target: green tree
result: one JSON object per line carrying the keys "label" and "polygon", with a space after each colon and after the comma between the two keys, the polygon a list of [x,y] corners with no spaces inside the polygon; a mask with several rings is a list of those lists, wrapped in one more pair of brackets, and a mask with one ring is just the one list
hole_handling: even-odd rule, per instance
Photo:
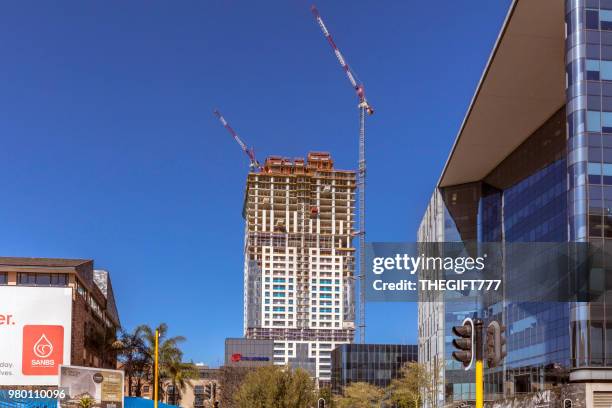
{"label": "green tree", "polygon": [[124,371],[128,386],[128,396],[141,396],[142,384],[147,375],[149,369],[145,346],[140,329],[136,328],[132,333],[121,329],[120,337],[115,346],[119,354],[118,359],[121,364]]}
{"label": "green tree", "polygon": [[315,399],[315,385],[308,372],[302,369],[289,370],[289,368],[283,372],[283,378],[286,384],[286,391],[284,407],[291,408],[311,407]]}
{"label": "green tree", "polygon": [[283,368],[276,366],[265,366],[252,371],[247,375],[236,394],[234,400],[238,408],[311,408],[315,403],[314,383],[307,372],[301,369],[292,370],[287,367]]}
{"label": "green tree", "polygon": [[430,370],[426,365],[415,362],[408,362],[402,367],[400,377],[391,381],[389,388],[390,400],[399,408],[420,408],[424,401],[434,398],[436,393],[438,380],[435,371]]}
{"label": "green tree", "polygon": [[385,392],[382,388],[363,382],[355,382],[350,384],[343,389],[343,395],[336,397],[335,402],[337,408],[379,408],[385,398]]}
{"label": "green tree", "polygon": [[[143,383],[154,384],[155,340],[156,329],[146,325],[140,325],[131,332],[122,330],[119,340],[114,342],[114,347],[119,353],[119,358],[124,370],[128,385],[128,395],[141,396]],[[174,404],[180,400],[181,392],[190,384],[189,379],[197,378],[198,372],[194,364],[183,362],[183,353],[180,348],[181,343],[186,339],[182,336],[168,337],[168,325],[162,322],[157,328],[159,332],[159,374],[158,381],[159,399],[163,397],[164,391],[163,384],[172,384],[173,393],[169,396]]]}
{"label": "green tree", "polygon": [[117,333],[115,328],[106,328],[100,329],[93,326],[95,325],[87,325],[86,323],[84,340],[86,348],[100,359],[100,366],[104,368],[115,368],[115,358],[118,352]]}
{"label": "green tree", "polygon": [[221,385],[222,391],[220,395],[220,405],[225,408],[236,408],[234,397],[237,393],[249,372],[253,370],[252,368],[242,367],[223,366],[220,368],[221,378]]}

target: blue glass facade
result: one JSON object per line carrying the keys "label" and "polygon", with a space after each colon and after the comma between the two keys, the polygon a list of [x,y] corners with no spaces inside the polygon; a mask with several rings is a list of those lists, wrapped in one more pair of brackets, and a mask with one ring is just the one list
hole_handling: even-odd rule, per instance
{"label": "blue glass facade", "polygon": [[[540,98],[549,98],[546,113],[532,123],[542,125],[527,137],[533,127],[516,133],[518,142],[523,141],[517,148],[512,147],[479,168],[464,160],[480,160],[477,154],[465,153],[484,143],[489,136],[500,143],[504,141],[493,133],[496,129],[480,122],[481,116],[472,119],[471,128],[464,137],[462,149],[455,146],[442,176],[443,181],[435,191],[419,231],[419,240],[499,242],[588,242],[592,254],[588,279],[590,302],[576,303],[515,303],[477,304],[471,299],[466,299],[466,304],[447,303],[442,306],[419,306],[421,360],[438,355],[445,357],[445,385],[438,403],[474,399],[473,386],[457,364],[449,360],[452,350],[450,328],[475,313],[487,322],[494,319],[506,325],[508,355],[503,366],[485,370],[485,393],[491,398],[543,390],[552,385],[580,379],[576,372],[596,373],[593,368],[612,367],[612,259],[608,254],[612,254],[612,0],[564,0],[557,3],[551,1],[541,8],[528,9],[529,1],[514,1],[500,39],[508,33],[509,22],[518,13],[524,13],[512,29],[525,34],[537,24],[551,28],[537,32],[549,34],[548,40],[538,51],[555,50],[540,60],[554,79],[552,86],[539,88],[542,94],[523,93],[524,103],[535,109],[542,107]],[[497,101],[478,94],[471,108],[522,123],[530,119],[526,112],[509,103],[519,94],[509,92],[495,109],[485,110],[482,106],[496,105]],[[536,68],[520,71],[523,76],[505,77],[506,81],[524,81],[532,87],[544,77]],[[527,50],[527,39],[509,36],[505,46],[514,48],[520,40]],[[496,90],[503,75],[498,71],[488,85]],[[505,49],[503,42],[497,44],[492,60]],[[512,58],[498,58],[497,64],[508,64]],[[506,263],[505,273],[513,273],[512,267]],[[478,92],[487,86],[484,76]],[[435,322],[441,316],[444,320],[440,328]],[[541,38],[534,35],[530,40],[536,42]],[[561,80],[565,65],[565,85]],[[442,345],[436,343],[441,336]]]}
{"label": "blue glass facade", "polygon": [[[568,240],[567,165],[565,119],[565,109],[561,109],[550,118],[511,154],[480,182],[440,188],[444,211],[444,241],[519,242],[563,242]],[[453,336],[451,326],[460,325],[464,318],[477,315],[485,320],[485,324],[494,319],[503,322],[507,327],[507,357],[504,366],[485,370],[485,391],[489,398],[544,389],[550,384],[566,382],[570,364],[569,305],[564,303],[511,303],[481,304],[478,299],[467,297],[460,302],[447,302],[444,309],[445,377],[444,398],[445,402],[475,399],[473,375],[464,371],[462,366],[451,358]]]}
{"label": "blue glass facade", "polygon": [[389,386],[392,380],[399,377],[401,368],[405,363],[417,361],[418,349],[416,345],[383,344],[343,344],[334,349],[332,353],[332,370],[331,379],[332,391],[337,394],[342,393],[342,389],[353,382],[365,382],[383,388]]}
{"label": "blue glass facade", "polygon": [[[564,110],[560,110],[492,172],[484,181],[495,184],[495,194],[489,194],[483,201],[483,207],[481,227],[483,240],[513,242],[562,242],[568,240],[567,223],[567,162],[566,155]],[[509,303],[487,306],[482,312],[485,321],[494,319],[505,323],[507,327],[507,346],[508,354],[505,367],[490,369],[487,374],[486,391],[490,396],[501,396],[511,393],[517,394],[546,388],[547,384],[567,381],[567,371],[559,372],[559,367],[568,368],[570,352],[568,331],[569,323],[569,305],[561,303]]]}
{"label": "blue glass facade", "polygon": [[612,235],[612,0],[567,0],[566,5],[566,24],[567,30],[566,47],[568,147],[568,169],[570,180],[569,208],[570,230],[570,240],[588,240],[599,253],[591,270],[593,282],[592,303],[573,304],[570,311],[570,325],[572,345],[572,366],[576,368],[612,366],[612,317],[612,299],[608,299],[612,284],[607,277],[612,266],[607,264],[603,255],[610,245],[608,241]]}

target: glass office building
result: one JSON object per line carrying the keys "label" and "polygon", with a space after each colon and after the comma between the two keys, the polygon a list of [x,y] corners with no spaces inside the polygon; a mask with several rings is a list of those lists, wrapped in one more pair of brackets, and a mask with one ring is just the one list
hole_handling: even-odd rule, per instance
{"label": "glass office building", "polygon": [[342,392],[342,388],[353,382],[365,382],[380,387],[385,387],[390,384],[391,380],[399,377],[401,367],[407,362],[417,361],[418,355],[418,345],[382,344],[344,344],[334,349],[332,353],[332,391],[338,394]]}
{"label": "glass office building", "polygon": [[506,300],[492,305],[467,298],[462,302],[445,302],[445,298],[427,299],[419,304],[419,362],[444,367],[436,401],[427,402],[429,406],[442,406],[449,403],[474,399],[473,373],[466,373],[459,363],[452,361],[452,326],[461,324],[464,318],[477,315],[487,323],[495,318],[507,327],[507,356],[502,366],[485,370],[485,399],[490,400],[545,390],[568,381],[601,383],[602,392],[612,392],[612,387],[605,385],[612,365],[612,302],[607,299],[608,292],[612,297],[612,279],[607,278],[612,265],[607,265],[604,254],[612,237],[612,0],[514,0],[419,228],[418,240],[424,242],[472,241],[493,242],[587,242],[599,252],[591,266],[591,277],[597,279],[590,303],[519,303]]}

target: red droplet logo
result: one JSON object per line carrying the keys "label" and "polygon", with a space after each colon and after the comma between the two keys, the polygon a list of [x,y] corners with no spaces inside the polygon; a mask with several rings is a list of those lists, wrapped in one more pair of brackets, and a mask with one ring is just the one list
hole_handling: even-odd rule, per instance
{"label": "red droplet logo", "polygon": [[238,362],[240,361],[242,357],[241,354],[237,353],[235,353],[231,355],[231,361],[234,362]]}
{"label": "red droplet logo", "polygon": [[22,373],[25,375],[57,375],[59,366],[64,363],[63,359],[64,349],[64,330],[63,326],[57,325],[24,325],[23,330],[22,367]]}
{"label": "red droplet logo", "polygon": [[49,341],[44,333],[43,333],[38,340],[34,345],[33,349],[33,353],[38,357],[43,359],[49,357],[53,351],[53,344]]}

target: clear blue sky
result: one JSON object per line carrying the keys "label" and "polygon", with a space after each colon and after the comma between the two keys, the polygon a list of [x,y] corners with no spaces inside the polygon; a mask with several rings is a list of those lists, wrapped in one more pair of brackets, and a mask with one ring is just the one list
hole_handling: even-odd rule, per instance
{"label": "clear blue sky", "polygon": [[[0,132],[0,256],[90,258],[111,272],[122,322],[128,329],[141,323],[168,322],[172,333],[187,336],[186,358],[215,365],[221,363],[224,337],[242,335],[243,225],[241,210],[248,161],[210,112],[218,106],[261,159],[268,155],[303,156],[310,150],[329,150],[340,168],[356,168],[358,122],[355,96],[310,13],[308,1],[133,1],[1,2],[0,7]],[[370,100],[377,111],[368,123],[368,241],[411,241],[504,18],[509,1],[326,1],[317,4],[340,48],[365,84]],[[367,342],[415,342],[417,333],[415,304],[369,304]]]}

